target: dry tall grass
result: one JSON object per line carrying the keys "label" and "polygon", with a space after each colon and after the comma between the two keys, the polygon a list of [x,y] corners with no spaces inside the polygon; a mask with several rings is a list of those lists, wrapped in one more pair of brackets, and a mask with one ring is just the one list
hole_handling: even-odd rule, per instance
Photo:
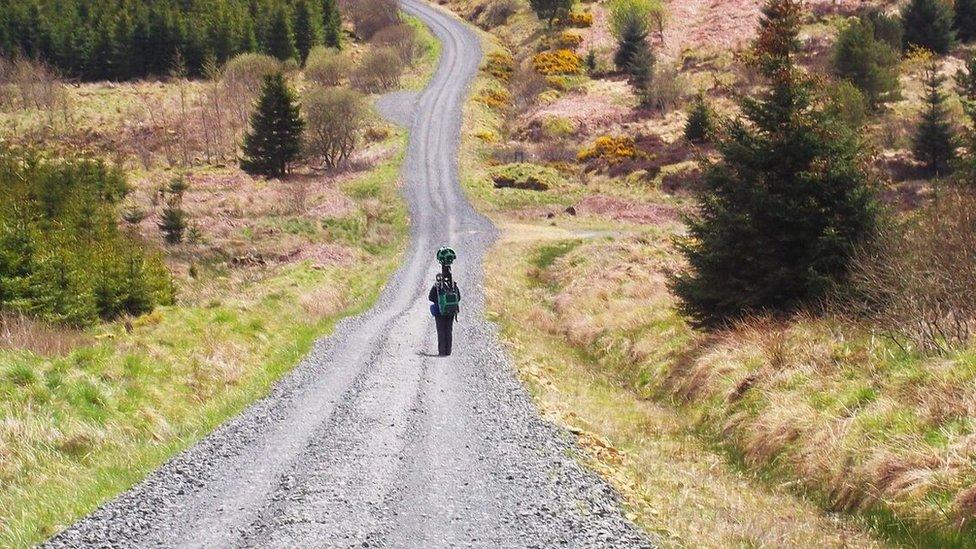
{"label": "dry tall grass", "polygon": [[90,338],[84,332],[61,326],[56,326],[32,319],[20,313],[6,312],[0,312],[0,349],[23,350],[43,357],[57,357],[65,355],[74,349],[91,342]]}

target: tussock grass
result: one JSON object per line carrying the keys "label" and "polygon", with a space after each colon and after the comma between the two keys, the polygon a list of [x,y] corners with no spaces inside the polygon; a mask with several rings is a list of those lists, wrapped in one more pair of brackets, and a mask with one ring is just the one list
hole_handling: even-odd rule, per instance
{"label": "tussock grass", "polygon": [[[536,337],[566,341],[559,359],[582,361],[592,375],[634,396],[675,407],[689,427],[746,474],[789,487],[791,491],[834,511],[858,515],[889,540],[917,545],[972,546],[973,486],[976,479],[973,419],[976,408],[976,361],[971,350],[943,359],[908,354],[865,330],[825,318],[800,317],[780,322],[757,318],[713,335],[695,334],[674,311],[663,273],[678,260],[669,245],[667,228],[634,237],[610,240],[522,245],[522,259],[496,256],[494,262],[507,262],[498,272],[525,272],[516,286],[494,277],[493,303],[505,312],[506,321],[531,327],[519,340],[519,350]],[[520,292],[530,293],[526,301],[516,297]]]}
{"label": "tussock grass", "polygon": [[[767,546],[834,547],[879,545],[848,520],[823,513],[817,506],[794,496],[785,488],[768,486],[750,473],[736,468],[729,456],[698,435],[699,425],[680,409],[645,397],[640,388],[649,384],[642,369],[623,366],[641,356],[643,361],[663,360],[669,351],[646,339],[640,344],[622,341],[626,336],[638,340],[656,333],[662,341],[687,336],[688,330],[668,315],[658,312],[658,276],[633,269],[616,271],[617,263],[605,263],[616,254],[626,254],[633,260],[647,252],[642,247],[609,241],[549,240],[543,235],[541,240],[509,239],[490,256],[488,279],[489,305],[514,353],[521,377],[527,382],[545,416],[577,433],[589,464],[615,485],[628,505],[628,516],[669,546],[688,547]],[[591,306],[579,309],[578,293],[586,293]],[[627,325],[626,334],[619,338],[610,331]],[[628,294],[642,295],[643,299],[623,303]],[[556,238],[566,238],[562,231],[553,231]],[[626,291],[620,285],[628,276]]]}

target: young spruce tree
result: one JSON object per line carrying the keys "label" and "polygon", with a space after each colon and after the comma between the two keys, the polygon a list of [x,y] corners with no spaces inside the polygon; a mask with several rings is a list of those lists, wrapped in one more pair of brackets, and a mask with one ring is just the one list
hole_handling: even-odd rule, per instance
{"label": "young spruce tree", "polygon": [[939,54],[946,54],[955,41],[955,34],[953,30],[953,8],[946,0],[912,0],[903,12],[904,44],[906,48],[913,46],[924,48]]}
{"label": "young spruce tree", "polygon": [[251,118],[251,131],[245,137],[243,145],[244,158],[240,160],[241,168],[251,174],[279,177],[287,173],[288,165],[297,158],[301,150],[304,122],[301,118],[293,91],[289,88],[281,72],[266,76],[258,104]]}
{"label": "young spruce tree", "polygon": [[714,131],[714,114],[705,96],[704,92],[699,92],[696,96],[688,113],[688,118],[685,125],[684,132],[685,137],[689,142],[698,144],[706,142],[710,139]]}
{"label": "young spruce tree", "polygon": [[834,69],[837,76],[847,80],[863,92],[872,108],[877,108],[890,101],[898,98],[900,87],[898,75],[899,54],[886,42],[876,39],[874,25],[870,19],[852,19],[840,33],[834,49],[833,58]]}
{"label": "young spruce tree", "polygon": [[955,157],[955,138],[946,104],[946,97],[941,88],[947,78],[938,72],[938,66],[933,62],[927,66],[924,77],[925,93],[924,99],[925,109],[913,140],[913,151],[917,159],[925,164],[930,173],[937,176],[946,175],[950,172],[950,167]]}
{"label": "young spruce tree", "polygon": [[307,0],[299,0],[293,5],[294,21],[293,25],[296,49],[298,53],[298,61],[303,67],[310,51],[318,42],[318,34],[314,18]]}
{"label": "young spruce tree", "polygon": [[757,69],[769,84],[759,97],[743,99],[741,105],[745,120],[734,121],[716,143],[721,159],[706,167],[698,212],[688,218],[688,234],[676,242],[689,267],[671,278],[670,286],[681,301],[681,308],[698,326],[717,326],[752,313],[787,312],[816,301],[835,283],[845,277],[855,245],[874,231],[877,211],[861,156],[861,147],[848,128],[834,120],[814,97],[814,84],[795,64],[801,15],[801,0],[767,0],[754,48]]}
{"label": "young spruce tree", "polygon": [[327,47],[341,49],[341,36],[342,24],[339,10],[337,0],[323,0],[321,10],[322,10],[323,44]]}
{"label": "young spruce tree", "polygon": [[270,23],[267,29],[265,39],[265,49],[268,54],[277,58],[283,61],[298,57],[292,28],[288,12],[287,4],[279,4],[277,8],[272,12]]}

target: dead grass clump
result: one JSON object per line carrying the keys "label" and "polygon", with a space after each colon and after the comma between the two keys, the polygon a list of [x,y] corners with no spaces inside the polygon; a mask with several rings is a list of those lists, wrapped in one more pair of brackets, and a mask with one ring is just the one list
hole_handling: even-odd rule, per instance
{"label": "dead grass clump", "polygon": [[62,326],[57,326],[38,321],[19,313],[3,312],[0,315],[0,348],[28,351],[40,356],[51,357],[65,356],[74,349],[90,343],[90,338],[83,332]]}
{"label": "dead grass clump", "polygon": [[852,276],[853,291],[841,298],[841,308],[869,321],[884,334],[903,348],[913,347],[923,351],[943,354],[968,344],[976,328],[976,194],[969,191],[949,190],[940,195],[915,218],[904,224],[885,230],[874,243],[860,252],[855,260]]}
{"label": "dead grass clump", "polygon": [[487,30],[506,24],[511,16],[515,15],[518,11],[520,6],[518,0],[491,0],[483,9],[480,14],[476,17],[478,25]]}

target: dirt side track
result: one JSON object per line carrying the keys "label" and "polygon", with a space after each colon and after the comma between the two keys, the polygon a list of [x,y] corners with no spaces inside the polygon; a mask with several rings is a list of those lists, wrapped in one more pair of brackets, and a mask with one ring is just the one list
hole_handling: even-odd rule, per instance
{"label": "dirt side track", "polygon": [[[572,438],[540,419],[514,373],[493,326],[485,320],[482,284],[482,257],[497,236],[493,225],[470,206],[457,183],[457,161],[462,103],[481,58],[478,37],[459,20],[418,0],[403,0],[404,10],[422,19],[443,43],[443,58],[428,88],[414,101],[390,101],[400,120],[411,120],[411,139],[403,174],[412,216],[411,246],[374,310],[345,321],[263,399],[149,476],[141,483],[47,542],[50,547],[106,546],[223,547],[555,547],[645,547],[652,543],[622,517],[614,491],[578,463]],[[455,334],[456,354],[447,360],[428,356],[437,346],[425,296],[435,273],[434,252],[442,243],[454,246],[461,256],[455,271],[464,295],[462,315]],[[413,116],[404,117],[403,107],[413,103]]]}

